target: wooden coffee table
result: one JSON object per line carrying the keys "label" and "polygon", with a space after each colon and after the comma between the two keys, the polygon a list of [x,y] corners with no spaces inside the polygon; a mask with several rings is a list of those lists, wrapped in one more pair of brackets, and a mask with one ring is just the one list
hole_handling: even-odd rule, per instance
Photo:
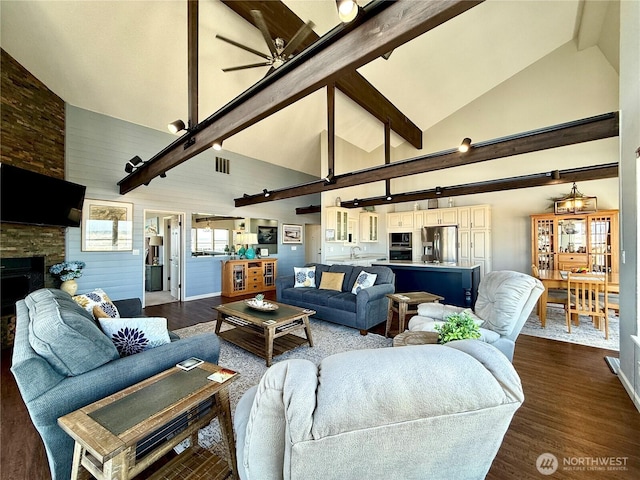
{"label": "wooden coffee table", "polygon": [[[206,378],[211,374],[224,369],[216,365],[206,362],[188,372],[175,367],[57,419],[60,427],[75,440],[71,479],[87,478],[87,471],[96,478],[107,480],[114,479],[123,480],[133,478],[167,453],[186,438],[191,438],[191,446],[164,466],[150,478],[155,479],[199,479],[198,472],[206,471],[208,479],[222,480],[230,477],[237,479],[235,446],[228,387],[239,375],[234,375],[220,383]],[[198,431],[218,417],[228,461],[220,458],[209,451],[198,446]],[[198,469],[191,468],[195,462]]]}
{"label": "wooden coffee table", "polygon": [[417,313],[417,306],[421,303],[438,302],[444,299],[444,297],[426,292],[418,291],[420,292],[396,293],[386,295],[389,299],[388,313],[385,330],[385,336],[388,337],[392,319],[394,312],[398,313],[399,321],[399,333],[404,332],[406,315],[412,313]]}
{"label": "wooden coffee table", "polygon": [[[271,366],[273,357],[306,343],[313,347],[313,341],[309,321],[309,316],[314,315],[315,311],[271,301],[269,303],[277,306],[277,310],[267,311],[258,310],[250,307],[243,300],[213,307],[218,313],[215,333],[220,337],[266,360],[266,365]],[[234,326],[234,328],[220,332],[223,323]],[[306,338],[290,333],[300,330],[305,332]]]}

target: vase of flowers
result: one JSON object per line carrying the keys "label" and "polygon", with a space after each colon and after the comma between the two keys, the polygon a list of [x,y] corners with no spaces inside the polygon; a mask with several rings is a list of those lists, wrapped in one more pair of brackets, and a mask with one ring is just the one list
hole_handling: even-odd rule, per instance
{"label": "vase of flowers", "polygon": [[56,264],[50,267],[49,272],[56,277],[62,282],[60,288],[62,290],[72,295],[76,293],[78,286],[75,279],[82,276],[82,269],[86,266],[84,262],[80,261],[69,261]]}

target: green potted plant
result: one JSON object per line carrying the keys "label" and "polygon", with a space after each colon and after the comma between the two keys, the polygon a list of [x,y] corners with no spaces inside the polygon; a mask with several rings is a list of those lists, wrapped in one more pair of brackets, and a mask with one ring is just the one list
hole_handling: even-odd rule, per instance
{"label": "green potted plant", "polygon": [[480,338],[481,334],[479,330],[479,326],[475,323],[472,317],[466,312],[462,312],[449,315],[445,318],[445,323],[434,327],[439,334],[439,343],[443,344],[453,340],[472,339]]}

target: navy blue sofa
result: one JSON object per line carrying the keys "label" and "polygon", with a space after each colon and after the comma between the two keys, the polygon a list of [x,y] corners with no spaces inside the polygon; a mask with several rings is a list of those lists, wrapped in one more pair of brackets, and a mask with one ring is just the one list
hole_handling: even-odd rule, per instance
{"label": "navy blue sofa", "polygon": [[[278,302],[305,308],[313,309],[317,312],[314,317],[331,322],[358,329],[364,334],[372,327],[386,321],[388,309],[388,299],[385,295],[395,293],[395,275],[390,268],[383,266],[366,267],[337,264],[331,265],[311,263],[305,266],[316,266],[316,287],[295,287],[295,275],[279,276],[276,280],[276,293]],[[333,290],[319,289],[324,272],[345,272],[341,291]],[[377,275],[374,286],[362,290],[356,295],[351,292],[358,276],[362,270]]]}

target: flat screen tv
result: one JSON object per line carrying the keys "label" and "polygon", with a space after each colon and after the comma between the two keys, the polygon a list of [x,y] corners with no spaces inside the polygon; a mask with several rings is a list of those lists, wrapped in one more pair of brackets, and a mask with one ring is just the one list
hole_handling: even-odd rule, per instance
{"label": "flat screen tv", "polygon": [[50,226],[64,226],[79,227],[81,223],[82,211],[86,188],[85,186],[2,163],[0,167],[0,222]]}

